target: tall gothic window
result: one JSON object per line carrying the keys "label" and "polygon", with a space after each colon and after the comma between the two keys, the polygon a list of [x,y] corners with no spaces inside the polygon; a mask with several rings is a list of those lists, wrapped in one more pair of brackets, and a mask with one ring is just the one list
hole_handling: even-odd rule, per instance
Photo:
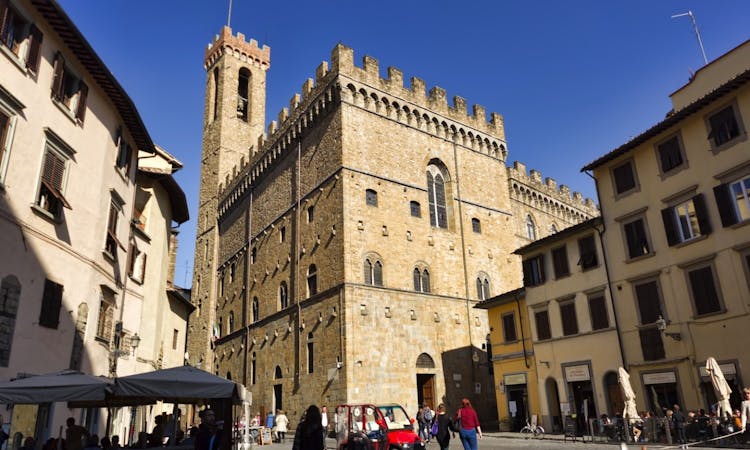
{"label": "tall gothic window", "polygon": [[285,281],[282,281],[280,285],[279,292],[280,309],[282,310],[287,308],[289,306],[288,301],[288,292],[287,285]]}
{"label": "tall gothic window", "polygon": [[367,257],[364,262],[364,280],[366,285],[383,286],[382,271],[382,263],[378,260],[372,257]]}
{"label": "tall gothic window", "polygon": [[248,118],[249,89],[250,71],[246,68],[240,68],[238,79],[237,102],[237,117],[243,120],[247,120]]}
{"label": "tall gothic window", "polygon": [[430,224],[435,227],[442,228],[447,228],[447,211],[445,185],[445,177],[441,170],[434,164],[430,164],[427,168],[427,181],[430,215]]}
{"label": "tall gothic window", "polygon": [[536,240],[536,231],[534,223],[531,216],[527,215],[526,221],[526,225],[527,237],[531,240]]}

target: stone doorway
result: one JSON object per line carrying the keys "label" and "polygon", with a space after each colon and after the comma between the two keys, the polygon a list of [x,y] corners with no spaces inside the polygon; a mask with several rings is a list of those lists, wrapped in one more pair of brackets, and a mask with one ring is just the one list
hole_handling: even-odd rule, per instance
{"label": "stone doorway", "polygon": [[427,404],[431,409],[436,410],[437,407],[435,395],[435,376],[432,374],[417,374],[417,387],[418,405]]}

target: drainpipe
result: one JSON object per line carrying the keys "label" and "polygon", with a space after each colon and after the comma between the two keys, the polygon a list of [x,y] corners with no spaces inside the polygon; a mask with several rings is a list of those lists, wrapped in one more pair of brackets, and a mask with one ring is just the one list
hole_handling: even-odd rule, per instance
{"label": "drainpipe", "polygon": [[521,310],[520,301],[518,297],[518,292],[514,296],[516,302],[519,318],[519,322],[521,330],[522,340],[522,347],[525,366],[528,370],[530,367],[530,363],[529,365],[525,344],[525,337],[523,323],[521,316],[522,312]]}
{"label": "drainpipe", "polygon": [[588,171],[584,171],[585,174],[592,178],[595,184],[597,196],[597,200],[599,204],[601,221],[601,228],[595,228],[598,235],[602,252],[602,257],[604,265],[608,288],[610,293],[610,303],[612,308],[619,349],[623,367],[629,371],[629,369],[625,355],[620,326],[618,318],[617,309],[614,300],[614,290],[612,289],[612,285],[606,252],[606,248],[604,244],[603,235],[607,229],[604,220],[604,216],[600,192],[598,185],[598,180]]}

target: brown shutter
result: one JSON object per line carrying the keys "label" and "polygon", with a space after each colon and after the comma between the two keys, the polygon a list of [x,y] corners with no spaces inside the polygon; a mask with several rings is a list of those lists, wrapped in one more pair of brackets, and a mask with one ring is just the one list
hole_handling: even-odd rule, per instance
{"label": "brown shutter", "polygon": [[718,210],[719,210],[721,220],[723,227],[728,227],[738,222],[737,214],[736,214],[728,184],[723,184],[713,188]]}
{"label": "brown shutter", "polygon": [[663,220],[665,232],[669,246],[673,246],[679,243],[679,239],[676,230],[676,225],[674,215],[674,207],[670,207],[661,210],[662,220]]}
{"label": "brown shutter", "polygon": [[43,35],[36,25],[32,23],[30,31],[30,36],[29,51],[27,56],[26,65],[28,69],[36,73],[38,72],[41,53],[41,46],[43,39]]}
{"label": "brown shutter", "polygon": [[0,0],[0,37],[4,43],[8,28],[8,23],[7,25],[9,14],[9,4],[8,0]]}
{"label": "brown shutter", "polygon": [[85,117],[86,109],[86,105],[88,90],[86,83],[81,80],[79,83],[79,94],[78,105],[76,114],[76,118],[83,122]]}
{"label": "brown shutter", "polygon": [[63,83],[65,64],[65,60],[61,52],[57,52],[55,57],[54,64],[54,72],[52,88],[52,95],[56,100],[61,101],[63,100]]}
{"label": "brown shutter", "polygon": [[136,248],[131,242],[128,247],[127,265],[128,269],[127,274],[132,277],[133,276],[134,266],[136,258]]}
{"label": "brown shutter", "polygon": [[39,325],[51,328],[57,328],[59,323],[59,314],[63,289],[63,286],[49,280],[45,280],[45,284],[42,302],[42,308],[40,312]]}

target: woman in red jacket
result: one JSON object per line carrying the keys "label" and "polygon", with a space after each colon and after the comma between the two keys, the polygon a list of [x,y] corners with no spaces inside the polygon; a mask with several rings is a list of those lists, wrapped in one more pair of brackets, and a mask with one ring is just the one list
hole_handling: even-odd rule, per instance
{"label": "woman in red jacket", "polygon": [[478,417],[470,402],[466,397],[462,401],[462,406],[458,410],[456,414],[456,419],[460,421],[461,426],[459,432],[460,439],[465,450],[477,450],[478,446],[477,439],[482,439],[482,433]]}

